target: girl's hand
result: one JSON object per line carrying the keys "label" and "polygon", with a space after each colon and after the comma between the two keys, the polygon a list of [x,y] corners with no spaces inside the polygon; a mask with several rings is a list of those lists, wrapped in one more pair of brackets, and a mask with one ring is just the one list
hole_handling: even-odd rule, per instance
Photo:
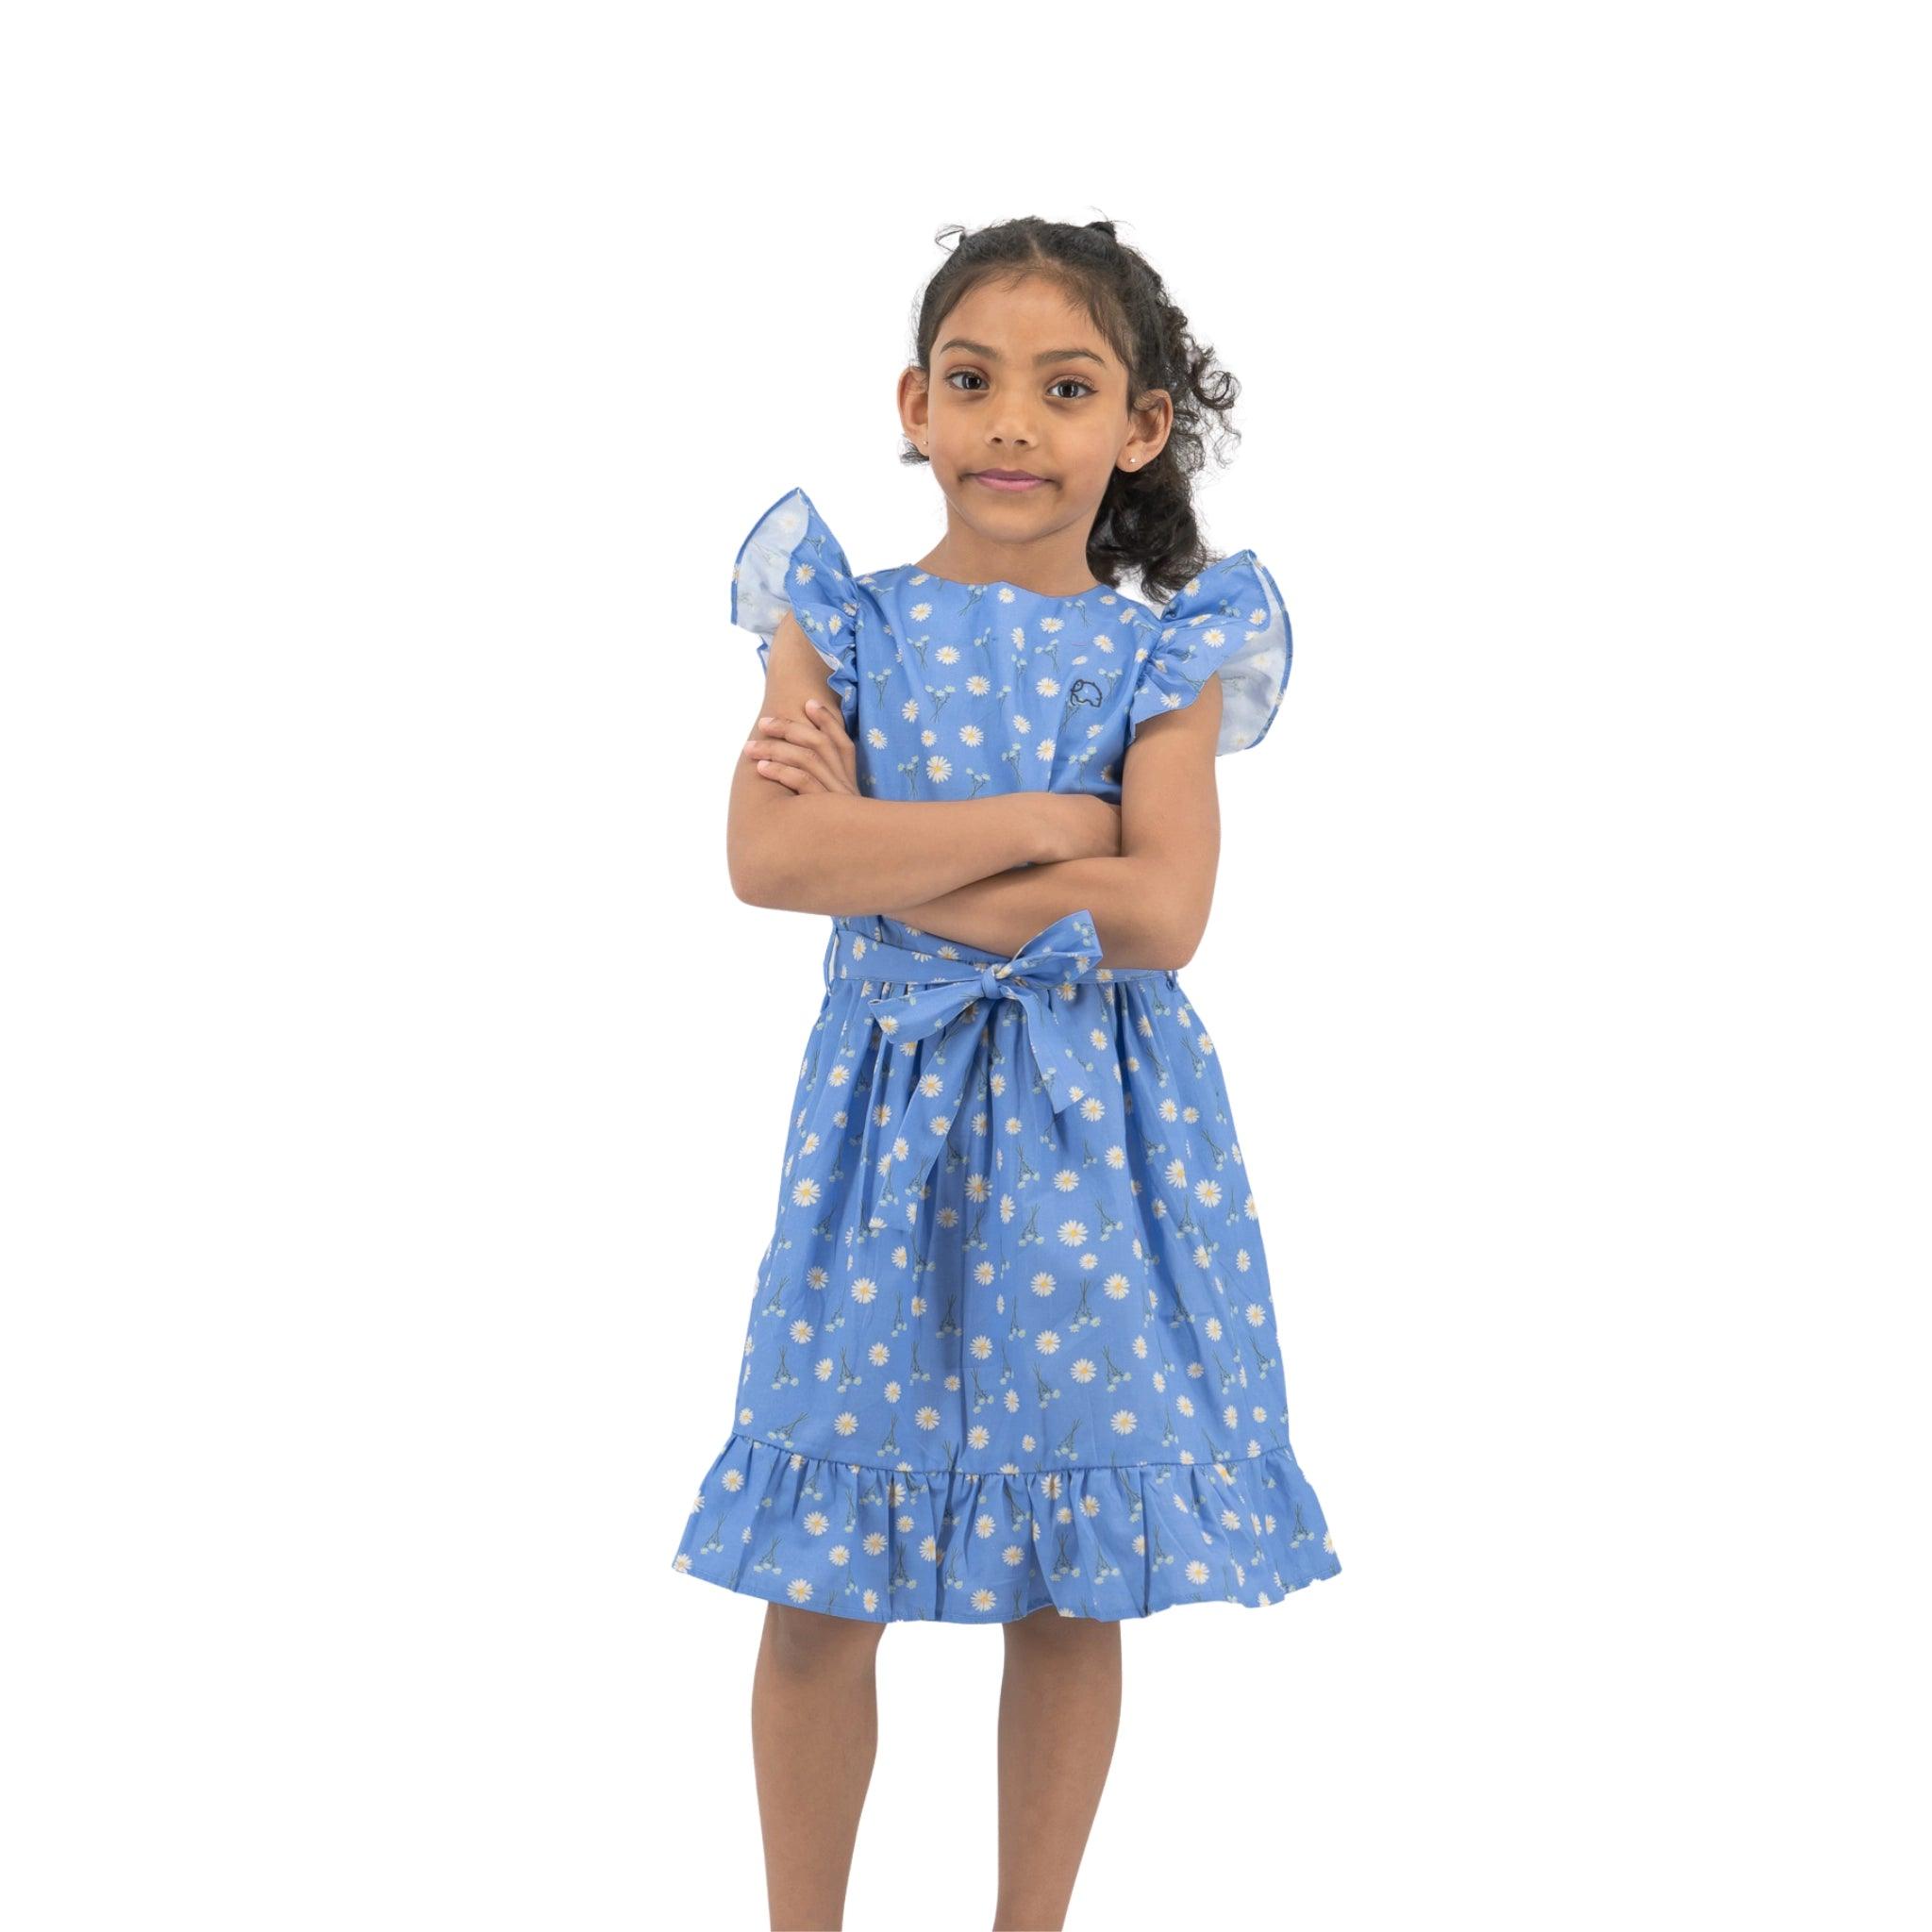
{"label": "girl's hand", "polygon": [[804,720],[773,713],[758,720],[760,734],[748,741],[743,756],[755,761],[759,774],[798,792],[817,791],[858,795],[856,749],[845,731],[838,707],[814,696],[806,700]]}
{"label": "girl's hand", "polygon": [[1057,793],[1044,795],[1052,809],[1053,858],[1058,860],[1120,857],[1122,850],[1122,808],[1091,793]]}

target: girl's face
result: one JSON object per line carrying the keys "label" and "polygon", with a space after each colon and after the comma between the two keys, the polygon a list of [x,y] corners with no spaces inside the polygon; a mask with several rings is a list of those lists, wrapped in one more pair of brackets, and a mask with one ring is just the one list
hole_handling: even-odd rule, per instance
{"label": "girl's face", "polygon": [[[1126,370],[1087,316],[1052,282],[1030,275],[1016,285],[983,284],[953,308],[939,325],[929,374],[908,367],[900,379],[899,403],[906,433],[927,456],[950,509],[948,545],[966,574],[1002,575],[983,568],[1020,545],[1031,570],[1068,565],[1084,584],[1086,540],[1114,473],[1142,469],[1163,445],[1172,425],[1172,401],[1165,391],[1149,391],[1129,407]],[[1001,489],[996,479],[1000,472],[1031,475],[1037,482]]]}

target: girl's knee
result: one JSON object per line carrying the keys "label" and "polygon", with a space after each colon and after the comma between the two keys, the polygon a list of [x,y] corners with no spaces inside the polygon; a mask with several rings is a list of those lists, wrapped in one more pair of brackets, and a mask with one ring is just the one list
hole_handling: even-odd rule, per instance
{"label": "girl's knee", "polygon": [[1051,1604],[1003,1625],[1008,1643],[1098,1655],[1117,1652],[1121,1644],[1123,1624],[1120,1621],[1061,1615]]}
{"label": "girl's knee", "polygon": [[885,1624],[788,1605],[768,1603],[764,1637],[774,1657],[783,1664],[818,1669],[848,1660],[860,1664],[872,1660]]}

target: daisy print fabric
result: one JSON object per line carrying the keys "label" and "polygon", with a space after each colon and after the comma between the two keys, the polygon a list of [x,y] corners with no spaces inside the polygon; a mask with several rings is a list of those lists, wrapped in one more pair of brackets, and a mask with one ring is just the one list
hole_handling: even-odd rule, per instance
{"label": "daisy print fabric", "polygon": [[[1173,971],[1108,967],[1086,909],[1058,918],[1008,958],[942,939],[880,914],[831,920],[821,1004],[799,1065],[771,1234],[757,1269],[723,1443],[700,1477],[673,1567],[742,1594],[871,1621],[1008,1622],[1041,1608],[1110,1622],[1207,1601],[1261,1607],[1341,1569],[1323,1509],[1290,1441],[1286,1379],[1257,1206],[1211,1034]],[[1145,719],[1191,704],[1214,673],[1224,685],[1220,754],[1257,745],[1277,712],[1291,660],[1290,625],[1272,576],[1250,551],[1210,564],[1157,612],[1105,586],[1052,597],[1008,583],[958,584],[908,565],[858,576],[809,497],[794,488],[754,523],[732,572],[732,622],[757,636],[759,663],[788,609],[825,664],[870,797],[967,798],[1014,791],[1089,791],[1118,802],[1124,754]]]}

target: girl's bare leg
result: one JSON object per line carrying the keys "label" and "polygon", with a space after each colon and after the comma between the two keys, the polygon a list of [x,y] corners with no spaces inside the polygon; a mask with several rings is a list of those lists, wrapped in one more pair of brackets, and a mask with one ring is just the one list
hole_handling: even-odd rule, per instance
{"label": "girl's bare leg", "polygon": [[874,1758],[877,1738],[875,1653],[884,1625],[769,1602],[753,1679],[753,1748],[773,1932],[835,1932],[841,1926],[845,1893],[858,1823]]}
{"label": "girl's bare leg", "polygon": [[1110,1764],[1121,1707],[1121,1624],[1063,1616],[1050,1607],[1005,1624],[1006,1655],[999,1715],[999,1890],[993,1932],[1058,1932],[1064,1923],[1072,1890]]}

